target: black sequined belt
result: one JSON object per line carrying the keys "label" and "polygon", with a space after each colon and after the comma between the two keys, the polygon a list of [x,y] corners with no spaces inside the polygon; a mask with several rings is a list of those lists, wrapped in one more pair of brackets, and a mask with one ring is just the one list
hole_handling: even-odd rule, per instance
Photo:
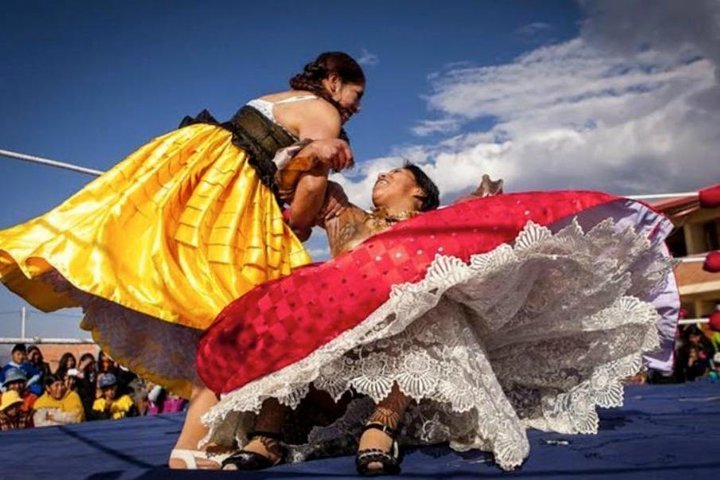
{"label": "black sequined belt", "polygon": [[185,117],[180,124],[180,128],[191,125],[201,123],[219,126],[232,133],[232,143],[246,152],[249,156],[249,163],[256,171],[262,183],[272,190],[281,207],[283,202],[279,200],[278,189],[276,178],[277,167],[273,161],[277,150],[291,146],[299,140],[254,108],[246,105],[241,108],[228,122],[220,123],[205,109],[195,117]]}

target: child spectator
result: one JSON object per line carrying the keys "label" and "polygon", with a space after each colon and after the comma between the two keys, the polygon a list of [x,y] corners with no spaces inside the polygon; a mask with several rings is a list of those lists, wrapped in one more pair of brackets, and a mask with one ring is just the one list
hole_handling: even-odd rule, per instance
{"label": "child spectator", "polygon": [[17,368],[11,368],[6,372],[5,379],[2,386],[7,392],[16,391],[23,401],[21,408],[22,413],[27,413],[32,411],[38,396],[34,394],[26,389],[26,376],[24,372]]}
{"label": "child spectator", "polygon": [[117,379],[113,373],[106,373],[98,379],[98,385],[101,390],[101,396],[93,403],[93,413],[95,418],[102,419],[120,419],[126,417],[137,415],[137,411],[133,401],[129,395],[125,394],[117,397],[118,390]]}
{"label": "child spectator", "polygon": [[34,422],[37,427],[43,426],[62,425],[82,422],[85,418],[81,400],[76,392],[67,390],[64,381],[56,375],[50,375],[45,381],[45,387],[46,391],[35,403],[35,411]]}
{"label": "child spectator", "polygon": [[13,390],[9,390],[3,394],[0,404],[0,431],[29,428],[33,427],[33,421],[32,410],[29,412],[23,412],[21,408],[23,401],[20,397],[17,392]]}
{"label": "child spectator", "polygon": [[79,376],[79,370],[74,368],[70,368],[66,373],[64,380],[65,386],[68,391],[77,391],[77,380]]}
{"label": "child spectator", "polygon": [[15,344],[11,352],[11,361],[0,370],[0,384],[4,382],[5,375],[8,370],[12,368],[19,368],[25,373],[27,380],[27,388],[33,393],[37,395],[42,395],[42,384],[38,384],[42,375],[43,374],[29,362],[27,360],[27,350],[25,344]]}

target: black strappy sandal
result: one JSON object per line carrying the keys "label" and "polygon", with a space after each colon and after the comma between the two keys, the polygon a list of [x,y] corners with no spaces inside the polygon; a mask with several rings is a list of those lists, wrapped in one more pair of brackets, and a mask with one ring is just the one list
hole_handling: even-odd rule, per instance
{"label": "black strappy sandal", "polygon": [[264,455],[254,452],[243,450],[236,452],[225,459],[222,463],[222,469],[231,464],[236,470],[248,471],[259,470],[269,468],[280,464],[284,462],[286,453],[282,443],[282,438],[279,433],[263,431],[255,431],[248,434],[248,441],[258,437],[264,437],[278,442],[281,453],[278,459],[274,461]]}
{"label": "black strappy sandal", "polygon": [[[397,431],[392,429],[386,425],[375,423],[371,423],[362,428],[361,435],[368,430],[372,429],[381,431],[387,435],[393,440],[390,452],[379,449],[367,449],[358,451],[356,458],[356,467],[359,474],[365,476],[396,475],[400,474],[401,470],[400,465],[402,460],[401,457],[399,445],[396,439]],[[371,463],[378,463],[382,464],[382,468],[368,468]]]}

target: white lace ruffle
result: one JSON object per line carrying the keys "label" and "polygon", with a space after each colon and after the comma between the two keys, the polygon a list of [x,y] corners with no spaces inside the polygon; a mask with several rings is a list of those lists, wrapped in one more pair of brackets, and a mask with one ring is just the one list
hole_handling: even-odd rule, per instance
{"label": "white lace ruffle", "polygon": [[[337,398],[350,389],[377,401],[387,396],[394,383],[419,403],[410,409],[405,421],[407,438],[422,443],[450,441],[453,448],[491,450],[501,468],[510,469],[522,464],[530,449],[524,429],[532,427],[567,433],[595,433],[598,427],[596,406],[611,407],[623,404],[622,380],[640,369],[642,353],[658,347],[657,313],[652,304],[638,300],[637,295],[664,289],[671,267],[661,245],[653,245],[630,228],[619,232],[612,221],[604,221],[585,234],[575,221],[554,235],[546,228],[529,222],[512,247],[505,244],[486,254],[474,255],[468,264],[456,258],[438,255],[420,283],[395,285],[387,302],[360,324],[298,362],[228,394],[202,420],[211,429],[207,439],[224,444],[236,439],[242,444],[253,413],[259,412],[263,400],[272,397],[295,409],[312,384]],[[326,441],[341,430],[335,425],[313,431],[309,443]],[[354,410],[350,409],[340,423],[360,425],[362,420],[347,418]]]}

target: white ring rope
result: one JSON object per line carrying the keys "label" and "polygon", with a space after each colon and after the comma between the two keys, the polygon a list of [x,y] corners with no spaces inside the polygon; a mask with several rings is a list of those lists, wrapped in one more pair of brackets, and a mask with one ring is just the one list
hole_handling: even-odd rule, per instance
{"label": "white ring rope", "polygon": [[[75,165],[35,156],[0,149],[0,156],[56,167],[96,176],[102,175],[105,172]],[[637,200],[645,200],[665,198],[673,198],[694,197],[698,197],[698,192],[684,192],[682,193],[652,194],[646,195],[637,195],[623,196],[626,198]]]}
{"label": "white ring rope", "polygon": [[96,170],[70,164],[40,157],[4,150],[0,149],[0,155],[9,158],[26,161],[69,170],[90,175],[98,176],[103,174],[103,171]]}

